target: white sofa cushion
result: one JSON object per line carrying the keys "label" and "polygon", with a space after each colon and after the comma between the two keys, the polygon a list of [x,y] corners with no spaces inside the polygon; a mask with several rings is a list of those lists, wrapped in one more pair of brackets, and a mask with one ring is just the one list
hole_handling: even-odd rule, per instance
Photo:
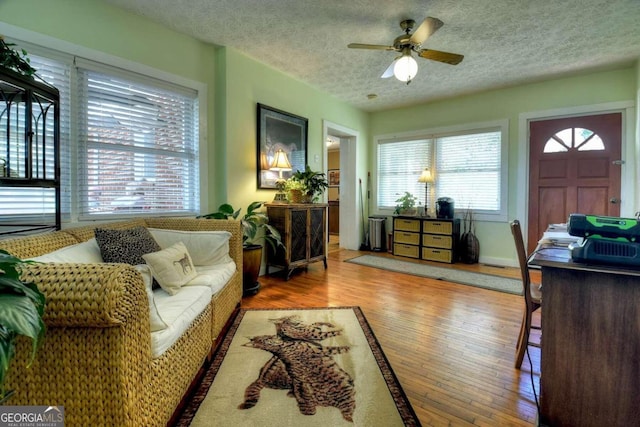
{"label": "white sofa cushion", "polygon": [[178,242],[183,242],[185,246],[191,255],[194,265],[199,266],[204,266],[227,263],[232,260],[229,254],[229,240],[232,233],[225,231],[186,231],[162,229],[148,228],[153,237],[163,249],[169,247]]}
{"label": "white sofa cushion", "polygon": [[161,287],[171,295],[176,294],[182,286],[198,275],[197,274],[188,250],[182,242],[178,242],[167,248],[159,251],[141,255],[145,262],[150,266],[153,276]]}
{"label": "white sofa cushion", "polygon": [[167,328],[168,326],[161,317],[156,305],[154,294],[152,287],[152,275],[150,267],[145,264],[141,264],[134,267],[141,273],[145,286],[149,303],[150,321],[151,332],[162,330]]}
{"label": "white sofa cushion", "polygon": [[217,294],[225,285],[230,280],[236,269],[236,263],[232,260],[224,264],[220,264],[208,266],[196,266],[197,276],[183,286],[185,287],[190,286],[205,286],[209,288],[212,296]]}
{"label": "white sofa cushion", "polygon": [[28,259],[30,260],[47,263],[49,262],[56,263],[102,263],[103,261],[98,245],[95,238],[88,240],[88,241],[68,246],[46,254]]}
{"label": "white sofa cushion", "polygon": [[165,329],[151,333],[152,357],[156,358],[160,356],[176,342],[190,326],[197,316],[202,313],[211,301],[211,292],[209,288],[204,286],[186,286],[181,288],[179,292],[172,296],[162,289],[156,289],[153,293],[158,311],[163,320],[167,323],[168,327]]}

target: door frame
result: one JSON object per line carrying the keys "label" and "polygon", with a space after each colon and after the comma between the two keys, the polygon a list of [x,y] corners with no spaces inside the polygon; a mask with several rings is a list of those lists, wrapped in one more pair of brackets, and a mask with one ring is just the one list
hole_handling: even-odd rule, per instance
{"label": "door frame", "polygon": [[323,119],[323,156],[324,172],[328,173],[328,150],[325,142],[329,135],[340,137],[340,194],[339,225],[339,246],[343,248],[357,250],[363,238],[360,234],[361,227],[360,208],[357,195],[357,175],[358,149],[360,132]]}
{"label": "door frame", "polygon": [[633,217],[636,204],[636,196],[634,190],[636,186],[634,180],[638,169],[635,143],[635,130],[636,108],[633,100],[607,103],[529,112],[519,114],[518,125],[518,152],[516,186],[516,218],[521,222],[525,239],[525,247],[527,244],[528,214],[529,174],[529,154],[530,150],[529,131],[529,125],[531,121],[610,113],[622,113],[621,156],[624,163],[621,170],[621,195],[620,216],[625,217]]}

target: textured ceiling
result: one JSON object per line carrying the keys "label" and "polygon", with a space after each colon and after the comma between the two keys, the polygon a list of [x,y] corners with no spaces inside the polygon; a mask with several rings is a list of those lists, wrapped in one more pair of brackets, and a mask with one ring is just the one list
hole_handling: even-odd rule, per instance
{"label": "textured ceiling", "polygon": [[[611,69],[632,63],[640,57],[640,0],[395,0],[104,0],[110,3],[146,17],[173,29],[210,43],[231,47],[263,63],[267,64],[363,110],[375,111],[524,83],[604,69]],[[347,49],[351,42],[388,45],[401,33],[400,20],[411,18],[419,24],[427,16],[439,18],[445,24],[425,42],[422,47],[461,54],[466,56],[460,65],[454,66],[418,58],[419,72],[410,85],[379,77],[398,54],[388,51]],[[376,94],[377,98],[369,100],[367,94]]]}

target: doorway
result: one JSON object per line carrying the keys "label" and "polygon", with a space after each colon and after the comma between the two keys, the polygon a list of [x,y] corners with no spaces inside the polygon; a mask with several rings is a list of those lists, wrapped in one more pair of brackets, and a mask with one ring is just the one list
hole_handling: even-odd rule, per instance
{"label": "doorway", "polygon": [[[337,234],[339,247],[349,249],[358,249],[361,238],[358,233],[360,229],[356,191],[357,173],[356,173],[359,132],[325,120],[323,124],[324,158],[325,172],[332,185],[327,193],[329,202],[331,197],[337,198],[338,203],[333,206],[334,218],[337,210]],[[334,147],[330,147],[329,140]],[[330,179],[333,174],[333,181]]]}
{"label": "doorway", "polygon": [[339,248],[339,234],[340,212],[340,150],[341,138],[334,135],[328,135],[325,141],[327,152],[327,177],[329,185],[327,192],[328,214],[328,222],[329,252],[333,248]]}
{"label": "doorway", "polygon": [[534,251],[538,240],[549,224],[566,222],[571,213],[580,213],[610,216],[620,216],[622,149],[622,113],[608,113],[555,119],[530,121],[529,126],[529,168],[528,223],[528,252]]}

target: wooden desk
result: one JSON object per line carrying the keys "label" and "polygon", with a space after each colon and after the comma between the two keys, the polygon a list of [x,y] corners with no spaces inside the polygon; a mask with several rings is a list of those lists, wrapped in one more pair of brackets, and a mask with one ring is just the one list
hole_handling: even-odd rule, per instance
{"label": "wooden desk", "polygon": [[569,250],[565,248],[543,247],[530,258],[529,265],[542,268],[542,331],[540,421],[543,426],[623,426],[640,425],[640,270],[575,263],[570,260]]}

